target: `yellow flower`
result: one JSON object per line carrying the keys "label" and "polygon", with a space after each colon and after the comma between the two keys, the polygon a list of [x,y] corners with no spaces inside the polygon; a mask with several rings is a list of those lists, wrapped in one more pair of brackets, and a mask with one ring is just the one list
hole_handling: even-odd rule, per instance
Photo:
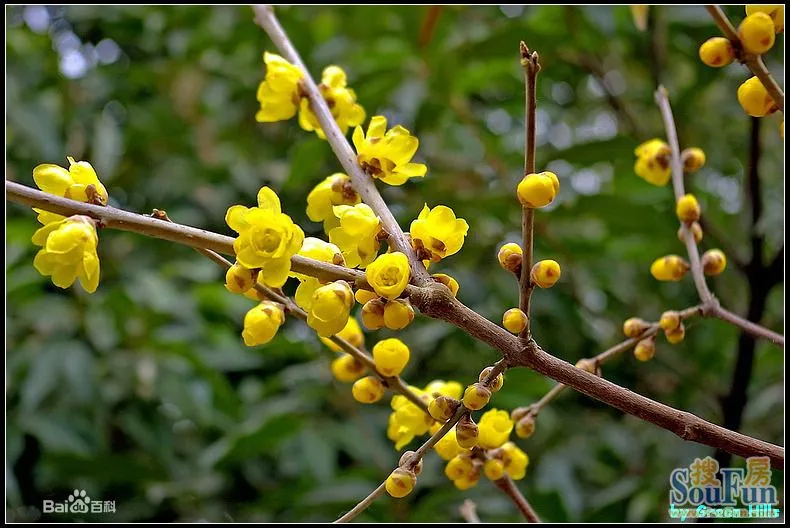
{"label": "yellow flower", "polygon": [[[322,80],[319,89],[343,135],[347,133],[349,127],[361,125],[365,118],[365,112],[361,105],[357,104],[355,91],[347,87],[346,73],[339,66],[327,66],[323,71]],[[321,139],[327,139],[306,98],[301,101],[299,116],[299,124],[305,131],[315,131]]]}
{"label": "yellow flower", "polygon": [[737,90],[737,98],[744,111],[751,116],[756,117],[761,117],[775,112],[778,108],[762,82],[755,76],[753,76],[742,83]]}
{"label": "yellow flower", "polygon": [[675,255],[668,255],[655,260],[651,266],[650,272],[656,280],[663,281],[679,281],[685,276],[686,272],[690,269],[690,265],[682,257]]}
{"label": "yellow flower", "polygon": [[381,255],[372,263],[367,268],[365,273],[367,281],[377,294],[388,299],[394,299],[401,295],[409,282],[410,274],[408,259],[402,252],[393,252]]}
{"label": "yellow flower", "polygon": [[387,131],[387,119],[383,116],[374,116],[371,120],[365,136],[360,126],[356,127],[352,137],[358,156],[358,161],[363,170],[373,177],[389,185],[401,185],[412,177],[423,177],[428,169],[424,164],[411,163],[412,158],[416,152],[419,145],[419,140],[403,127],[398,125]]}
{"label": "yellow flower", "polygon": [[663,141],[659,139],[651,139],[638,146],[635,150],[635,154],[637,157],[634,170],[637,175],[654,185],[663,186],[667,184],[671,175],[670,158],[671,151],[668,145]]}
{"label": "yellow flower", "polygon": [[505,471],[504,464],[501,460],[495,459],[490,459],[485,461],[484,466],[484,475],[492,481],[496,481],[504,477]]}
{"label": "yellow flower", "polygon": [[353,206],[345,205],[338,205],[333,208],[334,214],[339,220],[339,227],[334,228],[329,231],[330,242],[337,245],[341,250],[348,267],[366,267],[375,259],[380,246],[378,236],[380,229],[380,223],[379,219],[368,205],[361,203]]}
{"label": "yellow flower", "polygon": [[[391,401],[391,405],[394,410],[389,419],[387,434],[388,438],[394,442],[397,450],[401,449],[410,442],[416,436],[425,435],[433,423],[433,419],[421,409],[401,395],[395,395]],[[417,395],[425,398],[421,391],[414,387],[408,387]]]}
{"label": "yellow flower", "polygon": [[437,262],[443,258],[457,253],[461,248],[468,231],[469,227],[466,221],[462,219],[457,219],[452,209],[442,205],[437,206],[430,210],[426,203],[417,220],[412,221],[410,228],[410,233],[412,244],[418,251],[424,250],[433,262]]}
{"label": "yellow flower", "polygon": [[440,395],[456,399],[460,399],[464,388],[459,382],[453,381],[446,382],[442,380],[434,380],[427,385],[424,392],[433,396]]}
{"label": "yellow flower", "polygon": [[505,466],[507,472],[513,480],[520,480],[524,478],[529,461],[529,458],[526,453],[519,448],[512,442],[507,442],[502,447],[504,454],[503,459]]}
{"label": "yellow flower", "polygon": [[295,115],[301,99],[299,85],[303,77],[301,70],[278,55],[265,52],[263,58],[267,68],[265,80],[260,83],[257,92],[257,98],[261,106],[255,117],[258,122],[273,122],[290,119]]}
{"label": "yellow flower", "polygon": [[526,174],[517,187],[517,197],[523,206],[529,208],[541,208],[546,206],[553,202],[559,191],[559,181],[556,175],[550,171],[543,171],[545,172]]}
{"label": "yellow flower", "polygon": [[528,320],[528,316],[523,311],[518,308],[510,308],[503,315],[503,327],[513,334],[518,334],[526,327]]}
{"label": "yellow flower", "polygon": [[453,297],[456,297],[460,287],[458,281],[452,277],[446,274],[432,274],[431,276],[433,280],[440,283],[445,285],[450,291]]}
{"label": "yellow flower", "polygon": [[389,338],[378,342],[373,348],[372,354],[376,368],[379,372],[385,376],[397,376],[402,372],[409,360],[410,356],[410,350],[402,341],[396,338]]}
{"label": "yellow flower", "polygon": [[[108,194],[105,187],[100,181],[91,164],[85,161],[76,162],[73,157],[67,157],[69,164],[69,170],[54,164],[40,164],[33,169],[33,178],[37,186],[44,192],[82,202],[88,202],[97,201],[102,204],[106,205],[108,200]],[[63,216],[36,208],[33,209],[39,214],[38,221],[45,225],[51,222],[63,220]],[[89,196],[88,186],[93,186],[93,194]]]}
{"label": "yellow flower", "polygon": [[398,467],[388,476],[385,482],[385,488],[388,494],[395,498],[401,498],[410,494],[416,484],[416,477],[414,473],[401,467]]}
{"label": "yellow flower", "polygon": [[[254,287],[257,276],[257,272],[244,267],[238,263],[234,263],[226,272],[226,289],[233,293],[245,293]],[[255,295],[257,299],[257,291]]]}
{"label": "yellow flower", "polygon": [[782,32],[784,28],[784,5],[745,5],[745,11],[747,15],[751,15],[755,13],[761,12],[769,15],[773,22],[776,34]]}
{"label": "yellow flower", "polygon": [[329,176],[311,190],[307,197],[307,215],[311,221],[324,223],[325,232],[338,225],[338,221],[333,211],[333,207],[337,205],[354,205],[360,203],[361,199],[352,186],[349,177],[342,173],[336,173]]}
{"label": "yellow flower", "polygon": [[366,370],[365,366],[353,357],[344,352],[341,356],[332,361],[330,369],[333,375],[338,381],[345,382],[350,382],[354,381],[363,375]]}
{"label": "yellow flower", "polygon": [[384,308],[383,317],[384,324],[388,329],[395,330],[400,330],[406,327],[413,321],[415,316],[414,311],[409,301],[405,299],[394,299],[396,300],[387,301]]}
{"label": "yellow flower", "polygon": [[[344,328],[339,332],[336,335],[358,348],[364,347],[364,335],[356,319],[350,316]],[[320,337],[321,341],[334,352],[343,352],[343,350],[328,338]]]}
{"label": "yellow flower", "polygon": [[485,449],[494,449],[499,447],[508,441],[511,432],[513,428],[513,423],[508,412],[503,410],[491,409],[482,415],[478,424],[479,432],[478,441],[478,445]]}
{"label": "yellow flower", "polygon": [[448,461],[460,454],[466,451],[457,444],[455,426],[443,437],[438,441],[434,447],[434,449],[441,458]]}
{"label": "yellow flower", "polygon": [[[345,260],[340,249],[334,244],[325,241],[315,237],[305,237],[297,254],[308,258],[322,262],[329,263],[341,266],[345,266]],[[294,273],[290,275],[303,281],[311,277],[298,273]]]}
{"label": "yellow flower", "polygon": [[275,335],[280,326],[284,323],[285,315],[282,306],[271,301],[262,301],[255,307],[249,310],[245,316],[242,336],[246,345],[251,347],[268,343]]}
{"label": "yellow flower", "polygon": [[258,194],[258,207],[249,208],[239,205],[235,205],[229,208],[225,217],[227,225],[239,234],[234,243],[234,248],[238,262],[249,269],[260,268],[259,281],[271,287],[281,287],[287,279],[291,264],[290,258],[303,246],[304,234],[300,227],[294,224],[289,216],[281,212],[279,197],[268,187],[262,187]]}
{"label": "yellow flower", "polygon": [[346,281],[336,281],[320,287],[315,290],[309,307],[307,323],[312,328],[322,337],[328,337],[343,330],[348,321],[350,310],[354,303],[353,291]]}
{"label": "yellow flower", "polygon": [[94,221],[89,217],[78,215],[45,224],[35,232],[32,238],[33,244],[44,247],[35,256],[33,264],[36,270],[44,276],[51,276],[54,284],[61,288],[68,288],[78,279],[84,290],[92,294],[97,289],[100,273],[97,251],[98,237]]}

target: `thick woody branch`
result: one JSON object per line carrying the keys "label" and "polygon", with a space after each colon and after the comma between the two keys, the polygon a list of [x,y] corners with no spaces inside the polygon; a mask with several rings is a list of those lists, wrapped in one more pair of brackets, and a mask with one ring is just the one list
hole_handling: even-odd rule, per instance
{"label": "thick woody branch", "polygon": [[[776,468],[783,467],[783,448],[713,425],[691,414],[663,405],[583,371],[546,353],[533,341],[524,342],[455,299],[447,288],[437,282],[424,287],[409,286],[406,291],[413,303],[426,315],[449,322],[479,340],[500,351],[508,367],[518,365],[526,366],[591,397],[678,434],[681,438],[719,448],[739,456],[770,456]],[[233,239],[216,233],[151,218],[110,207],[96,206],[50,195],[7,180],[6,185],[7,200],[65,215],[84,214],[101,221],[104,226],[143,234],[193,247],[200,247],[229,255],[233,254]],[[362,283],[365,275],[358,271],[323,263],[295,255],[292,260],[292,270],[328,280],[342,279]]]}
{"label": "thick woody branch", "polygon": [[761,82],[781,112],[783,112],[784,104],[784,94],[782,89],[770,73],[762,60],[761,56],[749,53],[744,50],[735,28],[734,27],[727,16],[718,5],[707,5],[706,8],[712,18],[724,35],[733,45],[739,53],[739,59]]}
{"label": "thick woody branch", "polygon": [[297,51],[275,16],[272,5],[254,5],[255,21],[269,36],[284,58],[301,69],[304,75],[303,80],[310,104],[333,151],[351,180],[353,186],[363,200],[379,217],[383,228],[389,235],[389,240],[396,249],[409,257],[411,272],[416,284],[424,286],[430,279],[429,274],[422,263],[417,257],[409,241],[380,194],[370,176],[361,169],[354,152],[332,116],[331,112],[319,89]]}

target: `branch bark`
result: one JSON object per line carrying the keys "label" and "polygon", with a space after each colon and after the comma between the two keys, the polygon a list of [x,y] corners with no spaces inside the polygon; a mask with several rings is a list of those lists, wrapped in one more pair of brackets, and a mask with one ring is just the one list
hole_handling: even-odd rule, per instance
{"label": "branch bark", "polygon": [[430,276],[422,263],[417,257],[409,241],[376,187],[370,176],[363,171],[359,165],[356,155],[335,121],[327,104],[297,51],[279,23],[271,5],[254,5],[255,21],[269,36],[284,58],[301,69],[304,75],[303,79],[311,107],[318,120],[330,146],[351,180],[352,185],[362,199],[379,217],[383,228],[388,233],[391,244],[409,258],[412,276],[416,284],[423,285],[430,281]]}
{"label": "branch bark", "polygon": [[[769,456],[776,468],[783,468],[783,448],[730,431],[705,421],[691,414],[668,407],[583,371],[546,353],[532,340],[525,342],[469,308],[452,296],[447,288],[437,283],[431,283],[424,287],[409,286],[406,291],[415,306],[426,315],[449,322],[473,337],[500,351],[508,367],[519,365],[528,367],[600,401],[673,432],[684,439],[723,449],[739,456]],[[233,255],[233,238],[179,224],[171,223],[109,207],[102,207],[53,196],[17,183],[6,181],[6,198],[11,201],[65,215],[85,214],[102,221],[104,226],[143,234],[195,247],[201,247],[229,255]],[[358,271],[316,261],[296,255],[292,260],[292,267],[295,271],[327,280],[348,280],[360,284],[364,284],[364,274]]]}
{"label": "branch bark", "polygon": [[494,482],[494,484],[508,496],[516,505],[528,523],[541,523],[540,518],[527,500],[517,487],[512,479],[507,475],[501,479]]}
{"label": "branch bark", "polygon": [[718,5],[707,5],[706,8],[712,18],[724,35],[733,45],[739,54],[739,59],[762,83],[777,106],[779,110],[783,112],[784,104],[784,94],[782,89],[770,73],[762,60],[761,56],[745,52],[735,29],[727,16]]}

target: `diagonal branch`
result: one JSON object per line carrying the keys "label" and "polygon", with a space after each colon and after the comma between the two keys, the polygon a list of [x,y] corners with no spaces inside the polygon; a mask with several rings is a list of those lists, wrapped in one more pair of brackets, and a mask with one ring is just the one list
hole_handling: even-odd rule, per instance
{"label": "diagonal branch", "polygon": [[742,47],[740,40],[734,27],[727,16],[718,5],[707,5],[706,8],[714,21],[727,39],[732,43],[734,47],[739,53],[739,59],[761,82],[781,112],[783,112],[784,104],[784,94],[782,89],[770,73],[762,60],[761,56],[748,53]]}
{"label": "diagonal branch", "polygon": [[364,202],[379,216],[384,230],[388,233],[390,241],[395,248],[409,257],[411,272],[416,284],[423,285],[430,281],[429,275],[423,264],[417,257],[407,238],[370,177],[362,170],[357,161],[357,157],[335,121],[330,110],[319,89],[294,46],[276,18],[271,5],[254,5],[255,21],[269,36],[284,58],[301,69],[304,75],[303,81],[311,106],[332,149],[351,180],[353,186]]}
{"label": "diagonal branch", "polygon": [[515,483],[510,476],[506,474],[505,477],[494,482],[494,484],[508,496],[516,505],[528,523],[540,523],[541,521],[538,515],[517,487]]}
{"label": "diagonal branch", "polygon": [[[682,438],[725,450],[739,456],[770,456],[775,468],[783,468],[783,448],[714,425],[691,414],[666,406],[581,370],[545,352],[533,341],[524,342],[455,299],[446,287],[434,282],[425,287],[409,286],[406,291],[415,306],[427,316],[447,321],[500,352],[508,365],[523,365],[622,411],[648,421],[673,432]],[[160,238],[193,247],[200,247],[229,255],[233,255],[233,238],[179,224],[173,224],[114,208],[93,205],[53,196],[17,183],[6,181],[6,196],[7,200],[65,215],[84,214],[100,220],[104,226]],[[292,270],[327,280],[348,280],[365,287],[364,273],[295,255],[292,259]]]}

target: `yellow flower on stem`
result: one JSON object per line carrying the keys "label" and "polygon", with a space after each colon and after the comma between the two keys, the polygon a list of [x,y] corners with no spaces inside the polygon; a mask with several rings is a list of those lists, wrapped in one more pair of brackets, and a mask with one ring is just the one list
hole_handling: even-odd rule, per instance
{"label": "yellow flower on stem", "polygon": [[[362,106],[357,103],[355,91],[347,87],[347,79],[346,74],[342,68],[333,65],[325,68],[322,74],[322,82],[318,87],[343,135],[347,133],[349,127],[361,125],[365,118],[365,112]],[[315,114],[314,114],[307,98],[303,98],[300,105],[299,114],[299,124],[305,131],[315,131],[321,139],[326,139],[325,135]]]}
{"label": "yellow flower on stem", "polygon": [[343,330],[349,319],[350,310],[354,304],[353,291],[346,281],[336,281],[315,289],[312,297],[312,301],[309,306],[307,323],[312,328],[322,337],[329,337]]}
{"label": "yellow flower on stem", "polygon": [[342,173],[336,173],[329,176],[311,190],[307,197],[307,208],[306,213],[311,221],[324,223],[324,230],[328,233],[330,229],[338,225],[338,221],[333,211],[333,207],[339,205],[355,205],[361,202],[361,198],[353,188],[349,177]]}
{"label": "yellow flower on stem", "polygon": [[452,209],[442,205],[437,206],[432,209],[425,204],[423,209],[417,219],[412,222],[410,228],[410,233],[412,244],[419,254],[423,253],[419,258],[430,258],[434,263],[458,252],[462,246],[469,227],[465,219],[457,219]]}
{"label": "yellow flower on stem", "polygon": [[281,212],[279,199],[273,190],[264,186],[258,193],[258,207],[249,208],[241,205],[235,205],[229,208],[226,214],[226,224],[239,234],[233,244],[238,263],[249,269],[260,268],[258,280],[269,287],[281,287],[287,280],[291,264],[291,257],[301,249],[304,238],[304,234],[300,227],[294,224],[289,216]]}
{"label": "yellow flower on stem", "polygon": [[479,432],[478,441],[478,445],[485,449],[495,449],[507,442],[514,425],[508,412],[503,410],[491,409],[482,415],[478,424]]}
{"label": "yellow flower on stem", "polygon": [[[354,317],[349,316],[348,320],[344,328],[336,334],[336,336],[342,338],[352,345],[358,348],[364,347],[364,335],[357,321]],[[334,352],[344,352],[341,348],[328,338],[320,337],[321,341]]]}
{"label": "yellow flower on stem", "polygon": [[651,139],[639,145],[635,150],[635,154],[637,158],[634,169],[636,174],[653,185],[662,186],[666,185],[669,181],[671,174],[670,159],[671,151],[669,147],[663,140],[657,139]]}
{"label": "yellow flower on stem", "polygon": [[408,258],[402,252],[394,252],[381,255],[372,263],[367,268],[365,273],[367,281],[377,294],[390,300],[395,299],[401,295],[405,289],[409,281],[410,273]]}
{"label": "yellow flower on stem", "polygon": [[378,237],[380,230],[380,220],[368,205],[360,203],[353,206],[345,205],[338,205],[333,208],[334,214],[339,219],[339,226],[329,230],[329,240],[341,249],[342,253],[348,267],[366,267],[376,258],[380,245]]}
{"label": "yellow flower on stem", "polygon": [[[99,179],[92,165],[85,161],[76,162],[73,157],[67,157],[69,164],[69,169],[53,164],[40,164],[33,169],[33,179],[37,186],[44,192],[82,202],[106,205],[108,200],[108,194],[106,189]],[[45,225],[51,222],[63,220],[64,216],[35,208],[34,211],[38,213],[38,221]]]}
{"label": "yellow flower on stem", "polygon": [[267,68],[265,80],[260,83],[257,92],[257,98],[260,104],[260,109],[256,114],[256,122],[274,122],[289,119],[296,115],[301,99],[299,84],[303,77],[301,70],[277,54],[265,52],[263,58]]}
{"label": "yellow flower on stem", "polygon": [[356,127],[352,137],[358,156],[358,161],[363,170],[372,177],[390,185],[401,185],[412,177],[424,177],[428,168],[423,164],[413,163],[411,161],[419,145],[419,140],[403,127],[398,125],[387,131],[387,119],[383,116],[374,116],[368,125],[367,134],[363,133],[362,127]]}
{"label": "yellow flower on stem", "polygon": [[528,455],[512,442],[506,442],[501,448],[503,452],[503,460],[505,464],[505,468],[507,472],[513,480],[520,480],[524,478],[529,461]]}
{"label": "yellow flower on stem", "polygon": [[[334,244],[325,241],[315,237],[305,237],[297,254],[317,261],[334,264],[341,266],[345,266],[345,260],[340,249]],[[303,281],[312,277],[302,274],[292,272],[291,276],[295,277]]]}
{"label": "yellow flower on stem", "polygon": [[278,329],[283,323],[285,319],[285,315],[281,305],[271,301],[262,301],[255,307],[249,310],[245,316],[242,335],[245,345],[252,347],[268,343],[275,336]]}
{"label": "yellow flower on stem", "polygon": [[68,288],[78,279],[84,290],[91,294],[97,289],[100,272],[97,251],[98,238],[94,220],[86,216],[77,215],[46,224],[35,232],[32,238],[33,244],[43,247],[34,258],[34,267],[42,275],[52,277],[52,283],[61,288]]}

